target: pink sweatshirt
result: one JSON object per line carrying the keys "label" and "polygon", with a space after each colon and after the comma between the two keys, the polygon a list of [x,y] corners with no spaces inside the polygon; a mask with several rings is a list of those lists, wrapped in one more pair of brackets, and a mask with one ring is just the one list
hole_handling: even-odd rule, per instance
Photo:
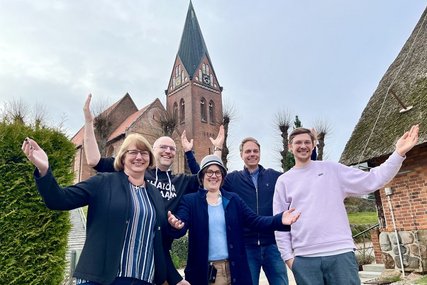
{"label": "pink sweatshirt", "polygon": [[273,201],[273,214],[279,213],[290,208],[295,208],[301,215],[298,221],[292,225],[290,232],[275,232],[276,240],[283,260],[288,260],[296,256],[300,256],[330,252],[354,248],[354,244],[343,200],[349,196],[358,196],[370,193],[381,188],[391,180],[398,172],[404,159],[395,151],[384,163],[367,172],[334,162],[322,161],[311,161],[304,167],[291,169],[279,177],[276,183]]}

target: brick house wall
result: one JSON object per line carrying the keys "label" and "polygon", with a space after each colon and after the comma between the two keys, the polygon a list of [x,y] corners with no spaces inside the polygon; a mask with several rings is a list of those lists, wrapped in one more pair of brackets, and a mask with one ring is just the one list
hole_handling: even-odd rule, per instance
{"label": "brick house wall", "polygon": [[[394,192],[391,197],[391,201],[395,218],[396,226],[398,230],[403,230],[422,229],[427,230],[427,145],[422,145],[415,148],[408,153],[400,171],[392,181],[387,186],[392,188]],[[389,231],[394,230],[387,198],[385,194],[384,189],[380,189],[379,193],[384,212],[385,226],[382,230]]]}
{"label": "brick house wall", "polygon": [[[380,189],[377,196],[381,201],[385,224],[377,231],[372,231],[371,234],[377,263],[385,263],[387,268],[401,268],[400,262],[396,248],[397,244],[400,244],[402,254],[404,258],[403,265],[406,271],[427,272],[427,251],[426,253],[427,242],[425,238],[427,231],[427,143],[416,147],[408,153],[406,158],[399,173],[387,186],[392,188],[393,192],[390,198],[392,208],[399,241],[397,241],[392,219],[391,211],[388,198],[385,194],[384,189]],[[383,162],[385,158],[375,160],[373,165],[378,165]]]}

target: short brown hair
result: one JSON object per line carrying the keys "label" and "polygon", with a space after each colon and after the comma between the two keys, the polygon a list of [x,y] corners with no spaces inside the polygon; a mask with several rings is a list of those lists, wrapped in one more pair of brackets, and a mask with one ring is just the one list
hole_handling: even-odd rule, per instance
{"label": "short brown hair", "polygon": [[247,137],[243,139],[239,147],[240,152],[244,151],[243,150],[244,144],[248,142],[252,142],[256,144],[260,150],[260,145],[256,139],[252,137]]}
{"label": "short brown hair", "polygon": [[310,137],[313,144],[316,138],[315,138],[313,133],[309,129],[300,127],[293,130],[289,136],[289,143],[291,144],[295,136],[302,134],[308,134]]}
{"label": "short brown hair", "polygon": [[144,151],[148,151],[150,160],[149,163],[149,167],[152,167],[154,163],[154,157],[150,143],[140,134],[135,133],[128,135],[122,144],[114,161],[114,167],[116,171],[122,171],[124,168],[124,158],[126,154],[126,152],[131,144],[135,144],[137,149]]}

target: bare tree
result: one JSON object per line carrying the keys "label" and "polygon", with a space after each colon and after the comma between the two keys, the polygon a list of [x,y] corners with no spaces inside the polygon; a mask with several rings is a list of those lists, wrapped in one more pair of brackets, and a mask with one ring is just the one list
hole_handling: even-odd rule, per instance
{"label": "bare tree", "polygon": [[325,143],[325,139],[326,135],[330,134],[331,130],[331,127],[329,123],[323,120],[318,120],[314,123],[314,127],[317,133],[317,142],[318,140],[317,149],[317,160],[323,160]]}
{"label": "bare tree", "polygon": [[275,117],[276,124],[280,132],[282,139],[282,150],[280,151],[281,157],[281,163],[283,171],[287,170],[291,167],[289,163],[290,154],[288,148],[288,135],[291,122],[290,115],[288,111],[281,111],[277,113]]}
{"label": "bare tree", "polygon": [[47,115],[47,111],[46,106],[40,104],[36,104],[33,110],[34,116],[34,124],[36,129],[40,128],[44,123],[46,120]]}
{"label": "bare tree", "polygon": [[226,169],[227,169],[228,157],[229,153],[229,149],[227,145],[227,141],[229,129],[229,125],[231,121],[233,121],[236,115],[236,110],[234,105],[230,104],[226,104],[225,106],[224,104],[223,115],[224,136],[224,140],[222,148],[222,153],[221,158]]}
{"label": "bare tree", "polygon": [[98,102],[94,106],[93,110],[94,116],[94,123],[95,133],[97,140],[99,149],[102,156],[106,156],[106,147],[109,135],[111,134],[112,128],[112,119],[109,112],[108,107],[109,105],[107,101]]}
{"label": "bare tree", "polygon": [[22,102],[22,100],[18,99],[20,100],[13,100],[9,102],[5,102],[4,104],[3,111],[3,118],[14,123],[24,123],[27,116],[29,112],[28,111],[28,106]]}
{"label": "bare tree", "polygon": [[171,137],[173,133],[176,129],[178,123],[177,118],[176,116],[168,111],[164,110],[160,115],[158,122],[159,122],[162,133],[163,136],[167,136]]}

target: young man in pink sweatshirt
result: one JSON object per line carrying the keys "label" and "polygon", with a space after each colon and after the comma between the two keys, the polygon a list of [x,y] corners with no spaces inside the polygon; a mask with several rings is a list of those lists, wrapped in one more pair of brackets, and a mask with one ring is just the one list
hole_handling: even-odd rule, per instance
{"label": "young man in pink sweatshirt", "polygon": [[276,232],[276,241],[282,257],[292,271],[298,285],[325,284],[361,284],[358,275],[358,267],[354,252],[354,244],[344,204],[344,199],[349,196],[368,194],[383,187],[398,173],[407,152],[413,148],[418,141],[418,125],[415,125],[397,141],[395,150],[385,162],[367,172],[334,162],[322,161],[312,161],[310,158],[313,147],[314,138],[310,130],[302,128],[295,129],[289,136],[289,148],[295,158],[295,166],[278,178],[273,199],[273,213],[276,214],[290,208],[296,208],[302,213],[298,222],[292,225],[292,232]]}

